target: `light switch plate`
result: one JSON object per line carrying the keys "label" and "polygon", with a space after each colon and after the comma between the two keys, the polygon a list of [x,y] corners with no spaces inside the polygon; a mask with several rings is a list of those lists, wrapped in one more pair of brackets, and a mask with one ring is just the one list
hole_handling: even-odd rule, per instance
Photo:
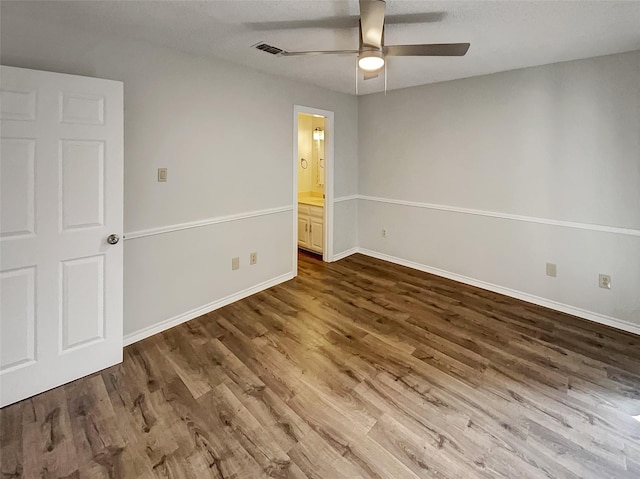
{"label": "light switch plate", "polygon": [[552,277],[556,277],[556,272],[557,272],[556,268],[556,264],[552,263],[546,263],[546,275]]}
{"label": "light switch plate", "polygon": [[235,258],[232,258],[232,270],[238,270],[240,266],[239,262],[241,258],[237,257],[233,257]]}
{"label": "light switch plate", "polygon": [[168,173],[167,168],[158,168],[157,173],[157,181],[160,182],[167,182]]}

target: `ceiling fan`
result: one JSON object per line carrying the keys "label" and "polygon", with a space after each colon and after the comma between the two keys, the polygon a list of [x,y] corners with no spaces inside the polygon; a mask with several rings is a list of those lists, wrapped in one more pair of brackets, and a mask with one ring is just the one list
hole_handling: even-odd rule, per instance
{"label": "ceiling fan", "polygon": [[385,64],[386,57],[393,56],[465,56],[471,44],[466,43],[395,45],[384,45],[385,4],[385,0],[360,0],[359,45],[359,50],[298,51],[281,51],[280,56],[325,55],[357,54],[357,64],[359,69],[363,71],[365,80],[377,77],[379,72]]}

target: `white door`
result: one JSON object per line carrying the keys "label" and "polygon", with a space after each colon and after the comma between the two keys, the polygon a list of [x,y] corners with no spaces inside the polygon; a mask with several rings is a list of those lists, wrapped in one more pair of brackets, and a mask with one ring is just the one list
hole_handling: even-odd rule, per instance
{"label": "white door", "polygon": [[4,406],[115,364],[122,361],[122,304],[123,242],[111,245],[106,239],[113,233],[121,238],[123,227],[123,84],[119,82],[1,66],[0,71],[1,109],[0,202],[0,406]]}

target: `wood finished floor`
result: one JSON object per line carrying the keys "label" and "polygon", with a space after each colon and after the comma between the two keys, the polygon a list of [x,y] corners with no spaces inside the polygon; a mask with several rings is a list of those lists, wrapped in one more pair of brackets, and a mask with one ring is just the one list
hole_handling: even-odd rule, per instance
{"label": "wood finished floor", "polygon": [[126,348],[123,364],[0,410],[1,478],[324,478],[596,478],[640,478],[640,423],[631,417],[640,414],[640,338],[499,295],[359,255],[329,265],[302,254],[299,277]]}

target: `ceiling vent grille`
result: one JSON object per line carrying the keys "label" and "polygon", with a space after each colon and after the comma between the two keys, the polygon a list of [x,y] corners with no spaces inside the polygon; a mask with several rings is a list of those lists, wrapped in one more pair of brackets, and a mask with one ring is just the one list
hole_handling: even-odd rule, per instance
{"label": "ceiling vent grille", "polygon": [[273,55],[277,55],[283,52],[284,50],[274,46],[264,43],[261,42],[253,46],[257,49],[262,51]]}

